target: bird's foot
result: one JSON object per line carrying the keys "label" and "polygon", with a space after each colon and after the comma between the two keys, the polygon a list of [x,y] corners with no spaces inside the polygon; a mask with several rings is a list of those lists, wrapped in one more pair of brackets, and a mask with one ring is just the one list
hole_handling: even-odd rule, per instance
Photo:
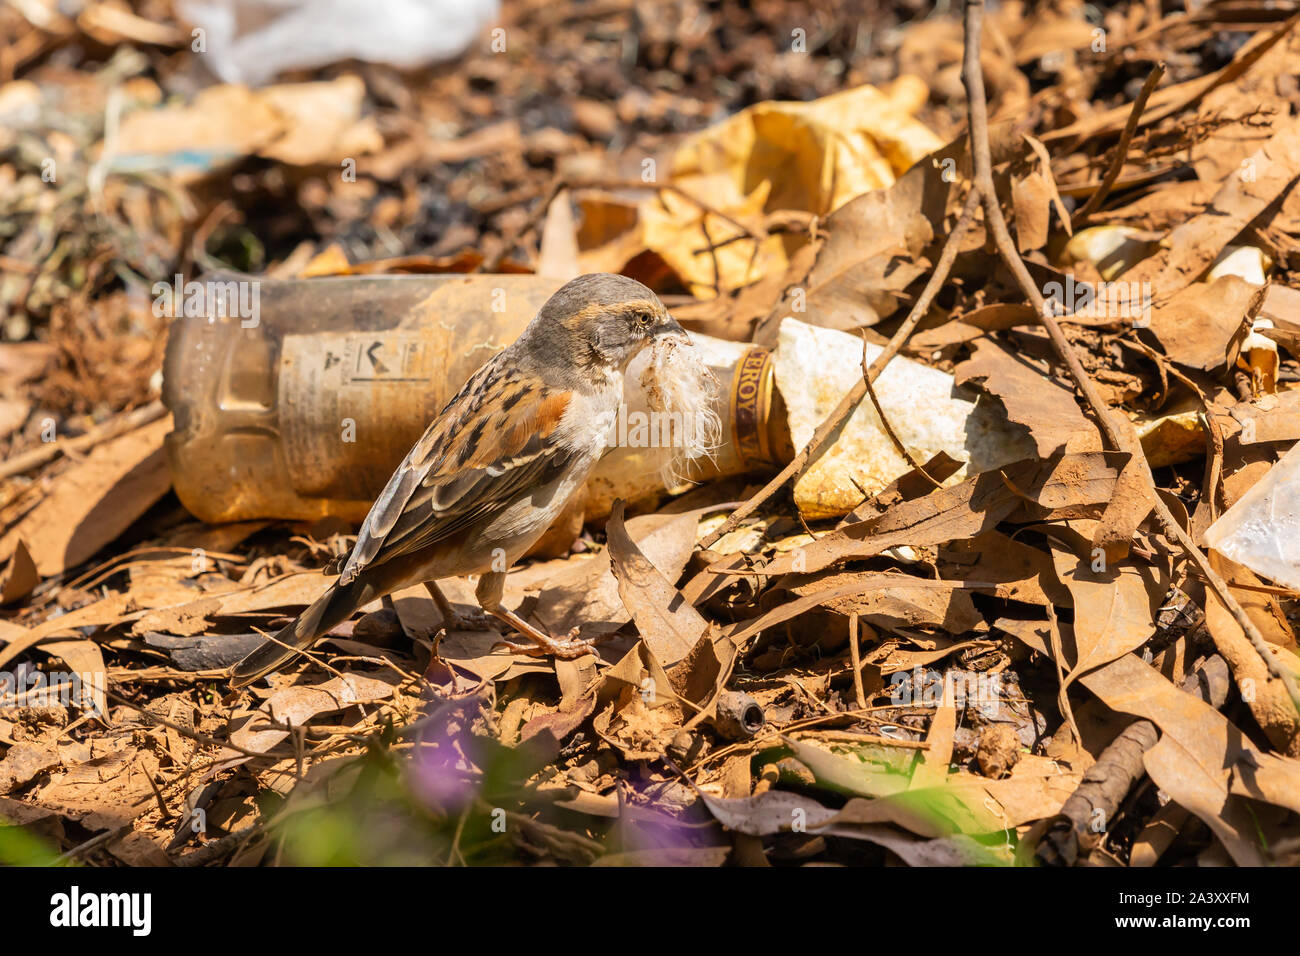
{"label": "bird's foot", "polygon": [[590,639],[581,639],[577,638],[580,628],[574,627],[568,634],[564,640],[558,640],[540,631],[530,628],[525,633],[529,640],[525,642],[517,642],[504,640],[494,645],[492,649],[505,648],[515,653],[535,657],[554,657],[558,659],[569,660],[597,653],[594,643],[605,635]]}

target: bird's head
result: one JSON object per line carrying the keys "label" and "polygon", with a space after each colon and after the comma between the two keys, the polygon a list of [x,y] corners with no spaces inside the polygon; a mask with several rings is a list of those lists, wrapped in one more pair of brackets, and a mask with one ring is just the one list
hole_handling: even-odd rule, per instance
{"label": "bird's head", "polygon": [[529,331],[541,341],[559,350],[558,355],[580,366],[596,366],[622,372],[639,352],[659,338],[676,336],[686,341],[686,333],[654,293],[640,282],[620,275],[597,273],[575,278],[555,292],[540,311]]}

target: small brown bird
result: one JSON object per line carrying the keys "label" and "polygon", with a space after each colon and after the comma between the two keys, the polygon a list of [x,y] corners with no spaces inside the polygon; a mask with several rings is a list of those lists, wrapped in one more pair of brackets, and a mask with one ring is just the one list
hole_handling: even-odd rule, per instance
{"label": "small brown bird", "polygon": [[501,605],[507,568],[528,551],[581,487],[604,452],[623,397],[624,375],[631,359],[660,336],[687,336],[653,292],[637,281],[613,274],[591,274],[569,281],[548,300],[518,339],[473,374],[409,452],[371,508],[337,581],[294,621],[232,668],[232,686],[242,687],[280,667],[363,606],[400,588],[425,582],[450,628],[456,616],[435,582],[443,577],[481,574],[475,594],[483,610],[505,622],[534,643],[507,645],[525,653],[571,658],[593,651],[589,644],[570,636],[556,641]]}

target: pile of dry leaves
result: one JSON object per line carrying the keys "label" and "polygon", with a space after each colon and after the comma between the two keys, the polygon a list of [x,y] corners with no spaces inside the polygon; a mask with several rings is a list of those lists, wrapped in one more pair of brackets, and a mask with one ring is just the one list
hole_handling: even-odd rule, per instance
{"label": "pile of dry leaves", "polygon": [[[414,73],[353,61],[255,90],[214,81],[169,2],[86,2],[75,19],[33,0],[0,11],[0,749],[0,859],[147,865],[394,863],[1081,865],[1294,864],[1300,857],[1299,587],[1293,443],[1300,439],[1300,155],[1299,18],[1271,4],[1218,0],[1162,14],[1160,4],[1001,4],[927,16],[906,0],[864,14],[851,3],[506,3],[504,51],[482,41],[454,63]],[[311,286],[323,275],[624,272],[652,286],[690,330],[775,353],[774,409],[789,449],[681,494],[645,495],[561,536],[510,573],[505,602],[550,631],[601,635],[599,655],[561,662],[506,653],[495,630],[448,631],[423,587],[397,593],[337,628],[306,659],[236,695],[225,669],[322,591],[356,527],[336,517],[201,524],[181,504],[164,440],[177,424],[160,400],[166,329],[152,285],[224,270]],[[462,611],[475,606],[471,581],[444,582]],[[803,353],[804,379],[781,363]]]}

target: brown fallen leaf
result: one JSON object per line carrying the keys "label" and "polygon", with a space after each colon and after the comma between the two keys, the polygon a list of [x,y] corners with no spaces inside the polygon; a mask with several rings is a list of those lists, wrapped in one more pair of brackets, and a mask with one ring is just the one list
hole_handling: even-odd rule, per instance
{"label": "brown fallen leaf", "polygon": [[1039,171],[1033,170],[1022,176],[1012,177],[1011,192],[1014,213],[1017,247],[1022,253],[1043,247],[1047,242],[1053,190]]}
{"label": "brown fallen leaf", "polygon": [[925,739],[926,748],[921,753],[921,761],[914,770],[909,790],[914,791],[943,786],[947,780],[953,755],[953,748],[957,719],[954,686],[945,680],[943,691],[943,697],[934,710]]}
{"label": "brown fallen leaf", "polygon": [[[1252,714],[1274,747],[1291,757],[1300,756],[1300,716],[1281,681],[1271,674],[1258,652],[1244,634],[1241,628],[1212,590],[1206,589],[1205,622],[1216,648],[1228,663],[1235,681]],[[1278,648],[1275,652],[1284,663],[1289,659],[1293,671],[1298,661],[1295,635],[1275,595],[1236,587],[1233,592],[1266,641]],[[1211,565],[1231,585],[1257,586],[1262,582],[1250,570],[1212,549],[1208,553]]]}
{"label": "brown fallen leaf", "polygon": [[1225,365],[1230,342],[1239,328],[1258,287],[1235,275],[1224,275],[1209,283],[1192,283],[1171,295],[1166,301],[1154,303],[1148,318],[1148,331],[1171,360],[1185,367],[1202,371],[1211,371]]}
{"label": "brown fallen leaf", "polygon": [[624,502],[616,501],[606,527],[609,558],[623,604],[631,615],[643,640],[661,663],[666,666],[674,664],[688,655],[708,628],[708,623],[633,542],[624,524]]}
{"label": "brown fallen leaf", "polygon": [[107,673],[102,652],[99,645],[88,639],[50,641],[43,643],[42,650],[47,654],[62,658],[70,672],[78,676],[82,693],[86,699],[73,702],[87,713],[93,715],[106,723],[110,722],[107,702]]}
{"label": "brown fallen leaf", "polygon": [[19,538],[28,542],[35,566],[43,577],[57,574],[88,559],[125,530],[171,488],[163,450],[163,440],[172,427],[169,416],[96,447],[86,458],[59,474],[42,502],[0,540],[0,554],[10,553]]}
{"label": "brown fallen leaf", "polygon": [[[1172,682],[1131,653],[1079,677],[1080,682],[1113,709],[1147,719],[1163,731],[1160,741],[1144,756],[1144,763],[1154,783],[1205,823],[1240,866],[1263,865],[1263,855],[1255,839],[1254,819],[1244,801],[1230,793],[1229,783],[1237,766],[1259,764],[1259,753],[1233,724],[1202,700],[1179,690]],[[995,625],[1050,658],[1051,654],[1045,626],[1041,623],[1000,619]]]}
{"label": "brown fallen leaf", "polygon": [[757,617],[737,622],[724,630],[725,636],[738,647],[755,635],[810,610],[838,600],[852,598],[860,594],[876,590],[890,590],[901,585],[916,588],[932,588],[945,593],[955,586],[973,586],[964,582],[929,581],[896,573],[845,575],[844,582],[832,588],[817,590],[790,601],[783,602]]}
{"label": "brown fallen leaf", "polygon": [[62,761],[57,747],[44,743],[27,743],[23,742],[9,747],[0,763],[0,793],[7,794],[26,785],[41,774],[61,765]]}
{"label": "brown fallen leaf", "polygon": [[[953,183],[935,172],[935,167],[954,162],[960,148],[950,145],[920,160],[888,189],[865,193],[832,213],[824,223],[828,238],[810,254],[793,259],[785,281],[787,291],[755,329],[753,341],[773,347],[781,320],[793,314],[809,324],[844,330],[874,325],[898,309],[906,285],[925,272],[918,260],[935,237],[935,224],[944,220]],[[792,302],[796,288],[801,299]]]}
{"label": "brown fallen leaf", "polygon": [[991,649],[996,646],[995,642],[986,640],[957,641],[944,638],[934,638],[927,641],[913,637],[912,642],[922,644],[922,649],[905,648],[895,641],[885,641],[876,650],[864,655],[864,661],[878,667],[882,677],[901,672],[909,672],[918,667],[924,667],[957,654]]}
{"label": "brown fallen leaf", "polygon": [[1021,357],[1013,355],[991,339],[986,337],[973,342],[972,357],[955,368],[954,379],[958,385],[974,384],[1003,403],[1010,420],[1027,427],[1040,455],[1045,458],[1063,450],[1078,452],[1101,450],[1101,439],[1096,427],[1082,412],[1072,391],[1056,383],[1040,368]]}
{"label": "brown fallen leaf", "polygon": [[1188,811],[1175,803],[1171,802],[1159,808],[1156,813],[1145,825],[1135,841],[1130,853],[1130,867],[1150,867],[1155,865],[1163,853],[1174,841],[1191,817]]}
{"label": "brown fallen leaf", "polygon": [[20,538],[14,543],[14,549],[5,567],[0,572],[0,606],[12,603],[30,594],[40,580],[35,564],[24,541]]}
{"label": "brown fallen leaf", "polygon": [[[1300,20],[1300,16],[1293,16],[1273,31],[1256,35],[1238,51],[1231,62],[1221,69],[1159,90],[1151,97],[1140,121],[1140,126],[1147,126],[1176,113],[1217,89],[1237,80],[1264,58],[1275,45],[1284,40]],[[1131,112],[1131,104],[1123,103],[1112,108],[1088,114],[1073,123],[1044,134],[1041,138],[1046,144],[1064,144],[1080,142],[1095,136],[1116,134],[1123,128]]]}
{"label": "brown fallen leaf", "polygon": [[1280,389],[1277,394],[1254,402],[1239,402],[1228,409],[1230,416],[1242,426],[1237,440],[1246,445],[1279,442],[1293,442],[1300,439],[1300,389]]}
{"label": "brown fallen leaf", "polygon": [[1229,175],[1204,212],[1176,228],[1170,235],[1164,249],[1125,274],[1124,282],[1149,283],[1156,302],[1162,302],[1187,287],[1204,273],[1228,244],[1252,221],[1294,184],[1300,173],[1300,119],[1292,118],[1279,124],[1277,131],[1259,150],[1243,161],[1236,174]]}
{"label": "brown fallen leaf", "polygon": [[703,801],[716,820],[731,831],[754,836],[763,836],[789,831],[796,820],[803,822],[810,830],[825,825],[837,817],[837,811],[826,807],[811,797],[788,792],[771,790],[750,797],[732,798],[721,798],[703,794]]}
{"label": "brown fallen leaf", "polygon": [[976,580],[995,585],[999,597],[1045,606],[1049,604],[1068,604],[1071,599],[1070,592],[1057,581],[1051,555],[997,530],[990,530],[965,541],[953,541],[940,555],[947,562],[939,567],[944,578]]}
{"label": "brown fallen leaf", "polygon": [[[113,141],[115,155],[139,161],[141,157],[169,157],[183,141],[191,150],[207,150],[218,156],[235,158],[255,154],[296,166],[337,162],[346,157],[377,152],[383,141],[370,116],[361,116],[365,89],[360,77],[342,76],[328,82],[276,84],[255,90],[236,84],[220,84],[201,89],[189,104],[170,103],[159,108],[134,110],[124,115],[119,135]],[[183,178],[193,178],[207,172],[189,164],[177,164],[173,174]]]}
{"label": "brown fallen leaf", "polygon": [[1054,528],[1048,535],[1058,578],[1071,592],[1075,609],[1073,659],[1062,683],[1062,693],[1081,675],[1131,652],[1146,643],[1155,631],[1155,613],[1169,586],[1154,569],[1131,564],[1109,565],[1082,536],[1069,535],[1070,546],[1064,546],[1057,536],[1067,537],[1063,529]]}
{"label": "brown fallen leaf", "polygon": [[1117,479],[1113,496],[1106,506],[1092,537],[1093,551],[1100,550],[1107,563],[1114,564],[1129,556],[1133,539],[1139,527],[1151,512],[1155,503],[1153,489],[1147,478],[1148,471],[1139,456],[1134,456],[1124,466]]}
{"label": "brown fallen leaf", "polygon": [[221,617],[280,609],[290,610],[307,606],[327,588],[335,576],[318,571],[285,574],[267,583],[247,586],[205,596],[183,604],[153,608],[142,614],[132,627],[133,635],[156,631],[185,636],[201,633],[208,629],[211,621]]}
{"label": "brown fallen leaf", "polygon": [[0,384],[7,388],[36,380],[43,375],[54,361],[58,351],[52,343],[38,341],[8,342],[0,343]]}
{"label": "brown fallen leaf", "polygon": [[4,439],[22,427],[27,420],[31,410],[31,404],[27,401],[22,399],[8,398],[0,395],[0,440]]}
{"label": "brown fallen leaf", "polygon": [[[1193,124],[1207,124],[1209,133],[1189,160],[1199,182],[1218,183],[1239,172],[1242,162],[1262,146],[1281,124],[1287,121],[1291,109],[1280,91],[1280,79],[1287,74],[1294,53],[1293,40],[1271,48],[1252,69],[1234,82],[1209,92],[1197,105]],[[1249,122],[1221,123],[1224,117],[1249,117]]]}
{"label": "brown fallen leaf", "polygon": [[1128,457],[1117,453],[1092,452],[1045,461],[1027,460],[969,478],[959,484],[936,490],[925,497],[900,503],[875,518],[842,527],[801,548],[778,557],[763,570],[772,576],[794,572],[817,572],[843,560],[871,557],[898,546],[933,546],[976,536],[1015,514],[1025,503],[1033,503],[1036,516],[1061,510],[1095,506],[1111,499],[1120,464]]}
{"label": "brown fallen leaf", "polygon": [[[277,690],[258,711],[238,721],[231,730],[230,742],[246,750],[266,753],[289,736],[290,732],[285,726],[300,727],[316,716],[388,698],[395,690],[394,685],[372,678],[351,674],[332,678],[321,684],[307,686],[296,684]],[[230,757],[220,762],[219,767],[225,769],[247,762],[251,758],[237,751],[227,749],[218,757]],[[267,726],[270,721],[283,726]]]}
{"label": "brown fallen leaf", "polygon": [[74,632],[76,628],[90,626],[101,626],[120,622],[130,614],[131,602],[129,595],[116,594],[56,617],[49,618],[29,629],[18,628],[9,638],[4,647],[0,649],[0,669],[29,649],[56,635]]}
{"label": "brown fallen leaf", "polygon": [[[541,589],[533,615],[554,633],[563,633],[574,627],[588,625],[611,632],[632,618],[620,597],[618,582],[613,574],[608,550],[594,556],[568,560],[558,571],[555,566],[521,570],[510,576],[526,586],[530,584]],[[699,512],[680,514],[651,514],[634,517],[626,523],[628,533],[646,557],[671,581],[679,577],[694,546]]]}
{"label": "brown fallen leaf", "polygon": [[[962,581],[937,582],[929,579],[911,579],[903,575],[886,575],[869,572],[823,572],[785,586],[792,593],[803,597],[825,592],[850,592],[843,596],[826,598],[820,606],[843,616],[856,614],[872,625],[888,627],[928,627],[939,628],[951,634],[960,634],[983,627],[984,619],[974,608],[968,584]],[[880,589],[858,590],[852,587],[855,582],[865,584],[874,580],[882,581]]]}
{"label": "brown fallen leaf", "polygon": [[1244,761],[1235,767],[1230,788],[1233,794],[1273,804],[1288,809],[1294,813],[1300,813],[1300,761],[1294,758],[1265,753],[1254,755],[1254,762]]}

